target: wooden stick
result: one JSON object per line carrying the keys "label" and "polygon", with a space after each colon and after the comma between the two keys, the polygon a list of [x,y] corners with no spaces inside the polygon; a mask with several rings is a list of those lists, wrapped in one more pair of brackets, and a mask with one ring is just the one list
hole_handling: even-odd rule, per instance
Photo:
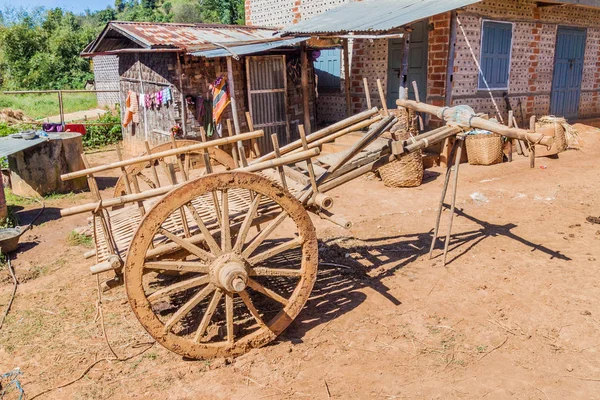
{"label": "wooden stick", "polygon": [[456,197],[458,180],[459,169],[464,138],[464,135],[458,135],[457,138],[458,146],[456,152],[456,156],[454,164],[454,181],[453,186],[451,207],[450,214],[450,219],[446,238],[445,243],[443,257],[443,265],[445,266],[451,237],[452,227],[455,210]]}
{"label": "wooden stick", "polygon": [[[308,143],[311,143],[356,123],[365,120],[378,113],[377,107],[370,109],[343,120],[311,134],[306,137]],[[299,139],[280,148],[281,155],[284,155],[302,147],[302,141]],[[275,156],[273,152],[271,152],[253,161],[251,164],[257,163],[274,158]]]}
{"label": "wooden stick", "polygon": [[[132,188],[131,190],[130,180],[127,171],[125,167],[121,167],[122,176],[125,184],[126,190],[126,194],[132,194]],[[119,143],[117,143],[115,147],[116,152],[118,160],[122,162],[122,155]]]}
{"label": "wooden stick", "polygon": [[222,138],[211,141],[207,143],[201,143],[160,152],[111,163],[66,174],[61,175],[61,179],[64,181],[109,170],[162,158],[195,151],[213,147],[221,146],[262,136],[264,132],[261,130],[238,135],[234,137]]}
{"label": "wooden stick", "polygon": [[[496,122],[490,121],[480,117],[472,117],[470,120],[470,127],[465,125],[460,125],[466,128],[473,127],[488,130],[509,137],[549,146],[553,143],[554,138],[537,133],[533,133],[523,129],[511,128]],[[410,100],[403,100],[399,99],[396,103],[400,106],[412,109],[416,111],[425,112],[437,116],[441,116],[444,110],[443,108],[424,103],[420,103]]]}
{"label": "wooden stick", "polygon": [[[254,158],[257,158],[261,156],[260,149],[258,142],[256,139],[252,139],[251,142],[252,147],[254,154]],[[245,113],[249,130],[250,131],[254,131],[254,127],[252,117],[249,111]]]}
{"label": "wooden stick", "polygon": [[[183,178],[183,181],[187,181],[188,179],[187,175],[185,171],[184,166],[181,159],[178,154],[175,157],[181,174]],[[171,141],[171,148],[173,149],[177,149],[177,147],[176,140],[174,135],[170,135]]]}
{"label": "wooden stick", "polygon": [[384,112],[384,116],[389,116],[389,112],[387,106],[386,100],[385,98],[385,94],[383,90],[382,84],[380,79],[377,79],[377,85],[380,98]]}
{"label": "wooden stick", "polygon": [[368,85],[368,81],[366,77],[363,77],[363,83],[366,99],[367,105],[367,109],[371,109],[372,107],[370,93]]}
{"label": "wooden stick", "polygon": [[[274,150],[276,155],[276,158],[280,158],[279,146],[278,142],[277,133],[275,133],[271,135],[271,137],[272,141]],[[283,166],[278,166],[277,168],[279,173],[282,185],[286,191],[288,188],[286,178],[286,176],[283,169]]]}
{"label": "wooden stick", "polygon": [[[150,164],[156,187],[160,187],[160,182],[156,168],[154,164],[154,161],[151,161]],[[146,139],[145,144],[145,146],[147,154],[151,154],[151,152],[152,152],[148,141]]]}
{"label": "wooden stick", "polygon": [[[306,46],[306,42],[302,42],[301,45],[301,85],[302,89],[303,111],[303,118],[304,124],[309,133],[310,133],[312,129],[311,125],[310,116],[310,92],[308,70],[309,61],[308,60],[308,54]],[[286,106],[285,114],[288,115]],[[287,89],[284,93],[287,97]],[[284,73],[284,80],[287,79]],[[285,66],[285,62],[282,64]]]}
{"label": "wooden stick", "polygon": [[[432,241],[431,244],[429,254],[429,258],[432,258],[434,248],[437,241],[441,219],[441,215],[443,210],[444,201],[447,193],[447,190],[450,179],[452,168],[452,162],[448,162],[447,164],[444,183],[442,189],[441,197],[438,208]],[[459,141],[455,140],[450,153],[449,159],[450,161],[454,157]]]}
{"label": "wooden stick", "polygon": [[344,77],[344,88],[346,107],[346,117],[351,117],[352,113],[351,95],[350,90],[351,86],[350,77],[349,54],[348,38],[342,40],[343,48]]}
{"label": "wooden stick", "polygon": [[[233,157],[235,167],[238,168],[240,167],[239,157],[238,153],[238,149],[236,145],[235,144],[231,147],[232,155],[232,159]],[[235,135],[231,128],[231,123],[228,119],[227,123],[228,129],[228,137],[232,137]]]}
{"label": "wooden stick", "polygon": [[[314,194],[318,194],[318,188],[315,174],[312,162],[313,161],[307,158],[306,163],[307,169],[309,173],[309,177],[312,189]],[[308,145],[303,125],[299,125],[298,127],[304,150],[308,150]]]}
{"label": "wooden stick", "polygon": [[[212,191],[212,197],[215,209],[215,211],[219,225],[222,225],[221,214],[219,207],[219,203],[218,198],[216,191]],[[203,158],[207,174],[211,174],[213,172],[209,154],[207,149],[203,149]],[[202,142],[206,142],[207,138],[206,133],[203,127],[200,128],[201,138]],[[228,128],[231,128],[231,124],[230,120],[227,120],[228,124]]]}
{"label": "wooden stick", "polygon": [[[415,97],[416,101],[420,103],[420,97],[417,83],[416,81],[412,81],[413,91],[414,89]],[[424,124],[423,119],[420,113],[417,113],[417,116],[419,120],[419,123],[420,131],[423,131],[424,129]]]}

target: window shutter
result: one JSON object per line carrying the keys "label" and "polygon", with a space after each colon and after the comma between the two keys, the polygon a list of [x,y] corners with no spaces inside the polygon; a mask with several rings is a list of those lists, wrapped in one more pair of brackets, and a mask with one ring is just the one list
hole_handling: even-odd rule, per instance
{"label": "window shutter", "polygon": [[320,89],[326,88],[331,89],[340,89],[341,61],[341,49],[322,49],[319,58],[314,63],[315,72],[319,79],[318,85]]}
{"label": "window shutter", "polygon": [[484,21],[482,33],[481,54],[481,64],[483,75],[479,75],[479,88],[487,89],[483,78],[484,75],[488,84],[491,89],[504,89],[508,88],[511,47],[512,47],[512,24],[487,21]]}

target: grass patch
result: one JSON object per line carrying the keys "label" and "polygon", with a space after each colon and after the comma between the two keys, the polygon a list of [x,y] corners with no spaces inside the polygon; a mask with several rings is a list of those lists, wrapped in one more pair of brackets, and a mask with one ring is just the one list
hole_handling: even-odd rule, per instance
{"label": "grass patch", "polygon": [[[8,206],[26,206],[36,204],[40,203],[34,198],[26,197],[22,197],[14,194],[10,188],[5,188],[5,196],[6,202]],[[78,197],[83,192],[77,193],[72,192],[62,193],[58,193],[54,192],[43,196],[44,201],[53,201],[65,199],[73,199]]]}
{"label": "grass patch", "polygon": [[69,245],[74,246],[80,246],[84,247],[89,248],[93,247],[93,240],[91,236],[89,236],[79,233],[75,231],[71,231],[68,237],[68,241]]}
{"label": "grass patch", "polygon": [[[48,94],[3,95],[0,95],[0,108],[9,108],[21,110],[28,116],[35,119],[38,119],[50,116],[59,115],[58,95],[53,92]],[[87,110],[97,107],[97,99],[95,93],[63,93],[63,105],[65,113]]]}

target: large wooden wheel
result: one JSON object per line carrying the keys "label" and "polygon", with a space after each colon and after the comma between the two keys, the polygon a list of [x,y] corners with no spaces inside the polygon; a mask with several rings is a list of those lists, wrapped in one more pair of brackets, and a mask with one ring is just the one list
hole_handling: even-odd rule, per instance
{"label": "large wooden wheel", "polygon": [[256,174],[241,172],[224,172],[204,176],[170,192],[147,212],[133,238],[124,269],[127,293],[134,313],[151,336],[171,351],[190,358],[203,358],[238,355],[270,342],[296,318],[307,300],[315,282],[318,262],[318,249],[315,229],[308,214],[300,202],[274,182]]}
{"label": "large wooden wheel", "polygon": [[[150,162],[144,162],[126,167],[127,174],[131,180],[134,175],[138,182],[141,191],[152,189],[156,187],[152,174],[149,170],[150,166]],[[211,163],[216,169],[227,170],[231,170],[236,168],[233,158],[227,152],[215,147],[207,149]],[[192,169],[205,169],[201,151],[191,154],[191,161],[190,165]],[[120,176],[115,185],[113,197],[118,197],[127,194],[126,185],[123,176]],[[149,152],[156,153],[172,149],[172,143],[163,143],[152,148]],[[198,144],[198,141],[190,140],[176,140],[177,147],[183,147]],[[162,177],[167,185],[168,178]],[[177,163],[173,162],[176,170],[178,169]],[[159,161],[154,161],[156,166]],[[202,174],[201,170],[198,175]],[[146,152],[141,155],[148,154]]]}

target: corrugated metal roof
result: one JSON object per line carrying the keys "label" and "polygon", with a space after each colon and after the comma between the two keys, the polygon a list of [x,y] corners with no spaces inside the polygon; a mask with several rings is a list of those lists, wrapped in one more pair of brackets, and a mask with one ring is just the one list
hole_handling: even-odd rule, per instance
{"label": "corrugated metal roof", "polygon": [[223,48],[193,52],[190,55],[209,58],[220,57],[225,57],[233,55],[242,55],[253,54],[262,52],[281,47],[291,46],[309,40],[309,37],[299,37],[295,38],[292,38],[267,42],[254,44],[242,45],[228,47],[227,49]]}
{"label": "corrugated metal roof", "polygon": [[482,0],[365,0],[349,2],[297,24],[286,27],[283,31],[286,33],[307,34],[332,33],[348,33],[352,32],[359,33],[388,31],[435,15],[476,3]]}
{"label": "corrugated metal roof", "polygon": [[81,55],[89,55],[102,52],[127,49],[169,49],[185,51],[195,51],[218,48],[215,44],[230,45],[246,43],[262,42],[279,38],[276,30],[260,27],[236,25],[196,24],[159,23],[141,22],[127,22],[116,21],[108,23],[100,35],[91,43],[87,46]]}

